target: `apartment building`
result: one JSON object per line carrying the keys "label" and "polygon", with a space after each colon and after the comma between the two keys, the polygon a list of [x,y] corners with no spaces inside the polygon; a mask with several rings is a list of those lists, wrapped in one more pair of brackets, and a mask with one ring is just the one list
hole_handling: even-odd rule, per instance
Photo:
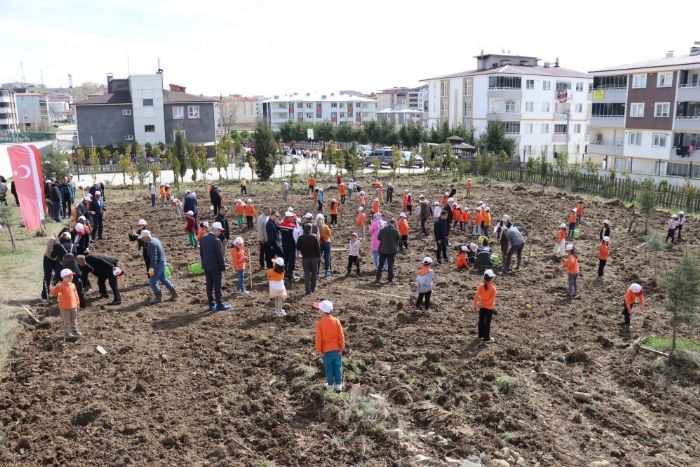
{"label": "apartment building", "polygon": [[163,142],[168,145],[173,144],[176,131],[182,131],[189,143],[206,144],[215,142],[217,125],[216,108],[218,100],[186,93],[186,87],[171,84],[168,90],[163,89],[163,76],[161,72],[151,75],[132,75],[124,79],[115,79],[109,74],[107,80],[107,92],[101,95],[91,96],[86,100],[75,104],[79,144],[83,146],[103,145],[116,145],[136,141],[141,144]]}
{"label": "apartment building", "polygon": [[15,96],[15,92],[13,90],[5,88],[0,88],[0,130],[16,132],[19,128],[18,123],[17,108]]}
{"label": "apartment building", "polygon": [[592,71],[593,79],[591,116],[590,123],[590,142],[587,156],[604,169],[643,175],[700,178],[700,81],[700,43],[696,43],[688,55],[676,56],[670,52],[664,58]]}
{"label": "apartment building", "polygon": [[558,61],[553,64],[545,62],[541,65],[538,57],[501,54],[477,55],[477,69],[420,80],[428,83],[428,108],[427,125],[432,128],[446,121],[450,126],[462,126],[475,129],[477,136],[485,131],[488,121],[499,121],[503,123],[508,136],[516,141],[520,160],[525,161],[531,157],[546,156],[547,160],[553,161],[555,155],[566,154],[571,162],[581,161],[585,148],[588,121],[589,89],[592,80],[589,74],[560,67]]}
{"label": "apartment building", "polygon": [[260,97],[249,97],[236,94],[232,95],[221,97],[219,126],[229,131],[232,129],[249,130],[254,129],[256,123],[262,113],[261,103],[264,99]]}
{"label": "apartment building", "polygon": [[327,94],[313,95],[309,93],[302,95],[296,94],[289,96],[275,96],[271,99],[263,100],[263,117],[273,130],[279,130],[282,124],[288,121],[319,123],[328,122],[334,125],[345,123],[360,126],[365,122],[377,120],[377,100],[353,95],[332,92]]}

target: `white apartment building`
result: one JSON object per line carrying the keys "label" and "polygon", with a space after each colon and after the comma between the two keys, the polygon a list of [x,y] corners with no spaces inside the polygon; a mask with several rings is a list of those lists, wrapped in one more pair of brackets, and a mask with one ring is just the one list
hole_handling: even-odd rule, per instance
{"label": "white apartment building", "polygon": [[581,162],[585,151],[589,108],[589,87],[592,79],[588,74],[559,67],[557,63],[539,65],[536,57],[497,54],[477,55],[477,69],[421,80],[428,83],[428,127],[434,127],[444,122],[452,126],[473,127],[477,136],[485,131],[488,121],[501,121],[505,126],[507,135],[516,141],[520,160],[525,161],[532,157],[539,157],[544,154],[549,161],[553,161],[555,154],[567,153],[571,162]]}
{"label": "white apartment building", "polygon": [[302,95],[296,94],[289,96],[275,96],[271,99],[263,100],[263,117],[274,131],[278,130],[284,122],[291,121],[317,123],[329,122],[334,125],[345,123],[359,126],[368,121],[377,121],[377,100],[368,98],[332,92],[327,94],[313,95],[309,93]]}
{"label": "white apartment building", "polygon": [[18,124],[17,107],[14,90],[0,88],[0,130],[17,132],[19,128]]}

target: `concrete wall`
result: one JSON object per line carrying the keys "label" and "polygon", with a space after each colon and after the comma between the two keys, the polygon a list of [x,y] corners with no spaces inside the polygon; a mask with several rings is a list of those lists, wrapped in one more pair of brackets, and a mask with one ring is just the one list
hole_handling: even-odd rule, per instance
{"label": "concrete wall", "polygon": [[[678,72],[672,72],[673,79],[671,87],[657,88],[657,73],[647,73],[647,80],[645,88],[632,88],[633,80],[632,75],[628,75],[628,90],[626,110],[627,115],[626,120],[626,129],[650,129],[671,130],[673,127],[673,120],[675,112],[675,98],[678,76]],[[669,113],[668,117],[654,117],[654,103],[669,102]],[[631,117],[631,109],[632,103],[644,103],[644,117]]]}
{"label": "concrete wall", "polygon": [[17,110],[18,125],[19,125],[21,129],[28,128],[36,128],[41,121],[41,96],[37,95],[27,95],[19,93],[20,94],[15,94]]}
{"label": "concrete wall", "polygon": [[[164,119],[165,137],[165,143],[169,145],[174,142],[174,133],[178,130],[184,130],[186,141],[197,144],[210,142],[214,142],[216,138],[216,125],[215,118],[214,103],[199,103],[197,104],[171,104],[165,105]],[[200,119],[189,119],[187,107],[190,105],[198,105],[200,110]],[[181,105],[184,107],[184,119],[173,120],[172,108]]]}
{"label": "concrete wall", "polygon": [[[92,136],[92,144],[102,146],[111,144],[116,145],[120,143],[132,143],[125,139],[126,135],[134,135],[134,127],[133,120],[131,115],[123,115],[122,110],[131,108],[130,104],[118,105],[77,106],[76,111],[79,145],[84,146],[90,146]],[[139,143],[144,144],[141,140]]]}
{"label": "concrete wall", "polygon": [[[133,75],[129,77],[129,86],[133,109],[133,120],[135,140],[142,144],[150,143],[154,144],[165,140],[165,131],[163,122],[164,116],[163,82],[161,74],[154,75]],[[152,132],[146,132],[144,128],[148,125],[153,125],[156,130]],[[143,106],[144,99],[152,99],[152,106]]]}

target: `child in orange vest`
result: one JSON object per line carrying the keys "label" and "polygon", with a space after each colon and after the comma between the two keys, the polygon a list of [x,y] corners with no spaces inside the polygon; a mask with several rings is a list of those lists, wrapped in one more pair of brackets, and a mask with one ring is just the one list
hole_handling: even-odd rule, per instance
{"label": "child in orange vest", "polygon": [[50,296],[58,296],[58,306],[63,324],[64,330],[64,339],[74,339],[83,336],[77,326],[77,318],[78,308],[80,301],[76,286],[72,283],[74,272],[69,269],[64,269],[60,271],[61,281],[55,286],[50,289]]}
{"label": "child in orange vest", "polygon": [[469,262],[467,254],[469,248],[465,245],[460,247],[460,253],[456,256],[455,261],[455,266],[457,270],[465,270],[469,269]]}
{"label": "child in orange vest", "polygon": [[448,197],[449,193],[447,192],[445,192],[441,201],[440,206],[443,208],[448,204],[449,196]]}
{"label": "child in orange vest", "polygon": [[356,220],[356,226],[361,233],[361,238],[363,239],[365,238],[366,222],[366,216],[364,212],[363,213],[364,209],[362,206],[358,208],[358,212]]}
{"label": "child in orange vest", "polygon": [[490,211],[490,207],[485,207],[482,217],[482,235],[486,237],[490,236],[489,235],[489,230],[491,226],[492,221]]}
{"label": "child in orange vest", "polygon": [[231,255],[233,263],[233,268],[237,275],[237,282],[236,291],[239,293],[245,294],[249,293],[245,290],[244,283],[244,274],[246,267],[246,253],[244,247],[244,242],[242,237],[236,237],[232,244]]}
{"label": "child in orange vest", "polygon": [[286,312],[282,307],[288,295],[285,286],[284,281],[285,263],[283,258],[277,257],[274,261],[273,267],[268,270],[269,295],[274,301],[275,310],[274,311],[276,316],[281,317],[286,316]]}
{"label": "child in orange vest", "polygon": [[631,325],[630,313],[636,301],[639,300],[639,306],[644,307],[644,296],[642,286],[634,282],[627,290],[624,297],[624,307],[622,313],[624,320],[622,324],[624,332],[629,331],[630,323]]}
{"label": "child in orange vest", "polygon": [[465,206],[462,210],[462,216],[460,224],[461,229],[463,232],[467,230],[469,222],[471,219],[471,214],[468,207]]}
{"label": "child in orange vest", "polygon": [[576,208],[573,208],[567,219],[568,229],[568,236],[573,239],[574,233],[575,228],[576,230],[577,223],[576,218],[577,220],[577,214]]}
{"label": "child in orange vest", "polygon": [[330,225],[337,225],[338,201],[334,198],[331,200],[330,207],[330,215],[331,219],[330,221]]}
{"label": "child in orange vest", "polygon": [[481,235],[481,224],[483,220],[483,211],[482,209],[483,203],[479,202],[475,210],[476,212],[474,224],[472,233],[474,236]]}
{"label": "child in orange vest", "polygon": [[345,342],[344,333],[340,321],[331,315],[334,309],[333,303],[327,299],[322,301],[313,303],[313,308],[319,310],[322,316],[316,326],[316,331],[315,348],[323,357],[324,372],[326,377],[325,389],[329,390],[333,389],[338,392],[343,391],[342,370],[342,353],[345,348]]}
{"label": "child in orange vest", "polygon": [[567,227],[566,223],[562,223],[559,227],[557,232],[555,245],[553,253],[556,256],[560,258],[564,255],[565,251],[566,240],[567,234]]}
{"label": "child in orange vest", "polygon": [[576,220],[577,226],[582,224],[581,223],[584,209],[584,202],[580,199],[576,208]]}
{"label": "child in orange vest", "polygon": [[360,207],[364,210],[366,203],[366,193],[363,191],[361,191],[358,199],[358,203]]}
{"label": "child in orange vest", "polygon": [[373,215],[380,211],[380,203],[379,198],[375,198],[372,205],[371,211]]}
{"label": "child in orange vest", "polygon": [[569,244],[564,248],[568,254],[568,256],[562,266],[567,269],[568,277],[567,299],[574,299],[577,294],[577,279],[579,272],[579,261],[573,244]]}
{"label": "child in orange vest", "polygon": [[397,224],[397,228],[401,237],[401,249],[404,250],[408,248],[408,244],[409,228],[407,220],[407,216],[405,212],[400,213],[400,218]]}
{"label": "child in orange vest", "polygon": [[606,264],[609,257],[609,247],[610,237],[606,236],[601,240],[599,247],[599,258],[598,275],[597,280],[602,281]]}
{"label": "child in orange vest", "polygon": [[197,243],[200,243],[202,238],[207,232],[209,228],[209,223],[206,221],[204,221],[199,224],[199,228],[197,234]]}
{"label": "child in orange vest", "polygon": [[453,224],[454,225],[450,226],[450,230],[454,229],[458,224],[461,224],[462,215],[462,211],[459,204],[455,203],[454,203],[452,207],[452,212]]}
{"label": "child in orange vest", "polygon": [[254,206],[252,203],[252,199],[249,198],[244,208],[244,213],[246,217],[247,228],[250,230],[254,228],[253,220],[256,215],[256,211]]}
{"label": "child in orange vest", "polygon": [[235,202],[235,207],[237,218],[237,223],[239,227],[242,227],[245,213],[245,209],[246,205],[241,199],[237,199],[233,202]]}
{"label": "child in orange vest", "polygon": [[483,277],[484,281],[478,286],[472,305],[473,311],[477,311],[477,306],[480,306],[479,311],[478,336],[485,343],[492,343],[495,341],[490,336],[490,329],[492,317],[495,311],[496,287],[492,284],[496,274],[491,269],[487,269]]}
{"label": "child in orange vest", "polygon": [[313,194],[315,190],[316,181],[314,177],[312,176],[308,178],[308,189],[307,194]]}
{"label": "child in orange vest", "polygon": [[340,199],[341,204],[345,204],[347,192],[347,187],[345,183],[341,183],[338,189],[341,200]]}

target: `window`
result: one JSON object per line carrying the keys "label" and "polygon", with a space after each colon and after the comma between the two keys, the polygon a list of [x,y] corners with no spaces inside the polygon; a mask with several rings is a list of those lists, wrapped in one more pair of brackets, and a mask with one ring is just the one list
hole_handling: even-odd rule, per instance
{"label": "window", "polygon": [[122,115],[124,116],[128,116],[132,115],[132,110],[130,109],[122,109]]}
{"label": "window", "polygon": [[567,125],[565,124],[555,124],[554,126],[554,130],[555,134],[566,134],[567,132]]}
{"label": "window", "polygon": [[647,76],[647,74],[635,74],[634,76],[633,74],[633,79],[632,88],[646,88]]}
{"label": "window", "polygon": [[188,119],[199,119],[200,117],[200,106],[198,105],[188,105],[187,108],[188,115]]}
{"label": "window", "polygon": [[663,133],[653,133],[652,138],[652,146],[655,147],[666,147],[667,137],[667,135]]}
{"label": "window", "polygon": [[541,133],[544,134],[548,134],[549,132],[549,124],[543,123],[545,124],[541,124]]}
{"label": "window", "polygon": [[128,141],[132,141],[134,140],[134,136],[131,134],[127,134],[129,135],[125,135],[125,140]]}
{"label": "window", "polygon": [[594,77],[593,82],[593,89],[625,89],[627,86],[627,75],[616,75],[612,76],[598,76]]}
{"label": "window", "polygon": [[673,78],[673,73],[671,72],[665,72],[661,73],[658,73],[657,78],[657,88],[671,87]]}
{"label": "window", "polygon": [[525,156],[533,154],[532,149],[532,145],[524,145],[523,148],[523,152]]}
{"label": "window", "polygon": [[541,88],[545,91],[547,91],[551,90],[551,83],[552,82],[544,80],[542,84],[543,84],[543,88]]}
{"label": "window", "polygon": [[302,109],[303,107],[303,103],[299,102],[297,104],[296,102],[296,106],[298,109]]}
{"label": "window", "polygon": [[534,110],[534,103],[532,102],[526,102],[525,105],[525,111],[528,112],[533,112]]}
{"label": "window", "polygon": [[175,119],[184,119],[184,106],[173,106],[172,109],[172,118]]}
{"label": "window", "polygon": [[567,81],[557,81],[556,84],[556,90],[559,91],[570,90],[571,88],[571,83]]}
{"label": "window", "polygon": [[579,92],[583,92],[584,88],[584,84],[579,82],[580,83],[576,83],[576,91]]}
{"label": "window", "polygon": [[654,106],[654,117],[665,118],[665,117],[669,117],[670,109],[670,103],[666,102],[664,103],[655,103]]}
{"label": "window", "polygon": [[155,125],[145,125],[144,127],[144,131],[147,133],[155,133]]}
{"label": "window", "polygon": [[631,103],[630,113],[630,117],[634,117],[639,118],[644,117],[644,108],[645,104],[643,103]]}
{"label": "window", "polygon": [[592,103],[592,117],[603,118],[616,118],[625,116],[625,110],[626,104],[622,103]]}
{"label": "window", "polygon": [[345,112],[340,112],[340,118],[345,118]]}
{"label": "window", "polygon": [[582,125],[580,124],[574,124],[573,131],[574,134],[579,134],[581,133]]}
{"label": "window", "polygon": [[336,102],[332,102],[331,104],[331,108],[337,108],[337,104]]}
{"label": "window", "polygon": [[306,118],[309,119],[313,119],[314,117],[314,116],[313,112],[307,112],[306,114]]}
{"label": "window", "polygon": [[313,108],[313,104],[311,103],[307,103],[306,106],[307,109],[311,109]]}
{"label": "window", "polygon": [[504,122],[505,126],[506,133],[509,134],[519,134],[520,130],[520,122]]}
{"label": "window", "polygon": [[505,104],[505,112],[507,113],[511,113],[515,112],[515,102],[513,101],[506,101]]}
{"label": "window", "polygon": [[489,76],[489,89],[521,89],[521,77],[503,76]]}
{"label": "window", "polygon": [[534,85],[535,83],[533,79],[530,79],[526,80],[526,89],[530,90],[534,90]]}
{"label": "window", "polygon": [[153,99],[143,99],[142,102],[142,104],[144,107],[149,106],[153,106]]}
{"label": "window", "polygon": [[542,110],[542,112],[550,112],[550,103],[548,102],[543,102],[541,106]]}
{"label": "window", "polygon": [[524,124],[523,125],[523,129],[524,133],[529,134],[531,134],[533,131],[533,124],[531,123],[526,123]]}
{"label": "window", "polygon": [[583,111],[583,105],[582,103],[579,103],[575,104],[575,112],[578,113],[582,113]]}
{"label": "window", "polygon": [[472,80],[470,79],[466,79],[466,77],[463,81],[463,85],[464,95],[466,97],[471,96],[472,92]]}
{"label": "window", "polygon": [[642,142],[642,133],[640,132],[632,132],[628,133],[628,144],[630,145],[641,146]]}

